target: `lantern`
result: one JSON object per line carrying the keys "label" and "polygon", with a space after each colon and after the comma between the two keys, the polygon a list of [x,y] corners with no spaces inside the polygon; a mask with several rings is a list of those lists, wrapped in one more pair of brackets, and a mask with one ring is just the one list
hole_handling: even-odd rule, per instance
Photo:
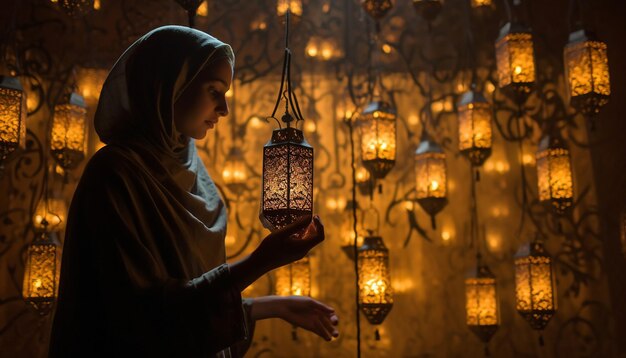
{"label": "lantern", "polygon": [[558,134],[546,135],[541,139],[536,156],[538,191],[539,200],[553,210],[556,214],[563,214],[573,203],[573,183],[570,159],[570,154],[567,145]]}
{"label": "lantern", "polygon": [[580,30],[570,34],[569,41],[564,50],[564,62],[570,100],[570,104],[586,116],[591,116],[599,113],[601,107],[608,103],[610,92],[610,85],[609,68],[607,54],[607,46],[604,42],[600,41],[591,33],[584,30]]}
{"label": "lantern", "polygon": [[8,156],[18,148],[24,146],[26,130],[26,125],[25,121],[26,115],[26,104],[25,93],[19,80],[17,77],[4,76],[0,76],[0,167]]}
{"label": "lantern", "polygon": [[515,258],[515,275],[516,309],[523,318],[527,320],[532,328],[536,330],[543,330],[557,310],[557,305],[554,270],[552,258],[547,254],[543,245],[540,241],[536,240],[531,243],[523,246],[517,254]]}
{"label": "lantern", "polygon": [[499,327],[500,321],[499,307],[497,289],[496,278],[487,265],[483,265],[479,262],[475,270],[465,279],[466,301],[466,324],[475,335],[484,343],[488,343]]}
{"label": "lantern", "polygon": [[458,104],[459,128],[459,151],[466,156],[473,166],[481,166],[491,154],[492,148],[492,112],[490,104],[481,93],[474,91],[468,91],[462,95]]}
{"label": "lantern", "polygon": [[51,131],[51,152],[53,157],[63,169],[75,169],[85,157],[86,145],[86,108],[83,97],[76,93],[71,93],[67,102],[56,105],[54,109],[54,116]]}
{"label": "lantern", "polygon": [[392,308],[393,304],[393,290],[391,284],[389,269],[389,253],[381,236],[367,236],[364,240],[363,244],[358,250],[359,292],[359,301],[360,307],[370,324],[374,325],[378,325],[382,323]]}
{"label": "lantern", "polygon": [[313,168],[314,156],[313,149],[305,140],[301,130],[291,127],[273,130],[272,139],[264,146],[263,159],[263,170],[262,215],[265,220],[264,225],[269,228],[280,228],[289,224],[302,215],[312,215],[313,209]]}
{"label": "lantern", "polygon": [[438,16],[442,9],[442,0],[413,0],[413,5],[417,13],[423,18],[428,21],[432,21]]}
{"label": "lantern", "polygon": [[388,103],[381,101],[376,101],[369,104],[365,109],[359,119],[358,125],[360,129],[361,139],[361,154],[363,164],[375,179],[381,179],[385,177],[395,164],[396,156],[396,111]]}
{"label": "lantern", "polygon": [[222,178],[226,187],[236,195],[240,195],[246,188],[247,176],[246,166],[241,149],[234,147],[232,147],[227,157],[222,173]]}
{"label": "lantern", "polygon": [[520,24],[514,23],[508,23],[502,27],[499,36],[495,43],[496,51],[496,58],[499,87],[509,94],[518,102],[524,102],[530,93],[535,80],[535,68],[533,42],[532,34],[530,30]]}
{"label": "lantern", "polygon": [[422,139],[415,153],[416,177],[416,199],[425,212],[431,216],[431,222],[433,229],[436,227],[435,219],[435,215],[441,211],[447,204],[447,175],[446,158],[445,154],[439,145],[431,139],[424,130]]}
{"label": "lantern", "polygon": [[33,243],[28,248],[23,284],[23,299],[30,304],[38,311],[40,315],[45,315],[49,313],[57,296],[60,268],[60,253],[54,239],[45,230],[38,235]]}
{"label": "lantern", "polygon": [[492,7],[494,6],[493,1],[494,0],[471,0],[471,4],[472,8],[481,8]]}
{"label": "lantern", "polygon": [[65,227],[67,210],[67,206],[64,199],[60,198],[47,198],[40,201],[37,206],[32,219],[34,230],[38,232],[46,231],[51,232],[55,232],[62,231]]}
{"label": "lantern", "polygon": [[95,6],[94,0],[57,0],[58,5],[63,12],[70,16],[78,16],[86,14],[93,10]]}
{"label": "lantern", "polygon": [[297,23],[301,18],[303,14],[303,5],[301,0],[278,0],[276,10],[277,10],[277,14],[281,22],[284,23],[285,21],[286,14],[289,9],[290,12],[290,19],[293,23]]}
{"label": "lantern", "polygon": [[394,6],[394,0],[361,0],[361,5],[363,8],[373,19],[378,20],[382,19]]}
{"label": "lantern", "polygon": [[277,295],[286,296],[294,295],[299,296],[310,296],[311,286],[311,269],[309,256],[305,256],[305,257],[288,265],[283,266],[277,269],[275,273],[276,284],[275,286]]}

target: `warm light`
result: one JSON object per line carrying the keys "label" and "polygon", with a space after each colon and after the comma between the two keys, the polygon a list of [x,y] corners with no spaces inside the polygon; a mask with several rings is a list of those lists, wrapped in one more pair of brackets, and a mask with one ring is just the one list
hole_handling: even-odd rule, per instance
{"label": "warm light", "polygon": [[600,41],[591,33],[584,30],[580,30],[570,34],[569,41],[564,50],[564,62],[569,95],[571,105],[586,115],[589,116],[599,113],[601,107],[608,103],[611,92],[608,60],[606,43]]}
{"label": "warm light", "polygon": [[229,88],[227,92],[225,93],[225,97],[228,98],[232,98],[233,94],[233,88],[231,88],[233,87]]}
{"label": "warm light", "polygon": [[361,137],[361,154],[363,164],[375,178],[380,179],[385,177],[395,164],[396,154],[396,111],[388,103],[380,101],[376,101],[370,103],[365,109],[358,121]]}
{"label": "warm light", "polygon": [[370,16],[376,20],[380,20],[393,8],[394,4],[394,0],[360,0],[361,5],[364,9]]}
{"label": "warm light", "polygon": [[40,200],[33,215],[32,221],[34,229],[39,232],[41,231],[56,232],[64,230],[65,226],[67,210],[67,206],[64,199],[60,198],[49,198],[46,200]]}
{"label": "warm light", "polygon": [[303,11],[302,0],[278,0],[276,10],[277,8],[277,14],[283,23],[284,22],[286,13],[288,10],[290,11],[291,21],[297,22],[302,17]]}
{"label": "warm light", "polygon": [[262,213],[263,223],[265,227],[272,229],[280,228],[289,224],[302,215],[312,215],[313,207],[313,166],[314,156],[313,149],[305,140],[302,131],[292,127],[288,127],[274,130],[271,139],[264,147],[263,156]]}
{"label": "warm light", "polygon": [[523,100],[530,92],[535,80],[535,68],[533,42],[532,33],[520,24],[508,23],[500,30],[500,35],[496,42],[496,57],[499,87],[503,89],[510,89],[512,94],[519,100]]}
{"label": "warm light", "polygon": [[225,242],[225,247],[229,248],[234,246],[236,242],[236,237],[233,235],[227,234],[225,237],[225,239],[224,244]]}
{"label": "warm light", "polygon": [[311,286],[311,271],[310,258],[306,256],[302,259],[294,262],[288,265],[276,269],[275,274],[276,281],[275,288],[277,295],[286,296],[296,295],[299,296],[310,296]]}
{"label": "warm light", "polygon": [[347,204],[347,200],[346,200],[345,196],[335,193],[335,195],[333,196],[328,197],[326,201],[326,208],[330,211],[336,212],[344,210]]}
{"label": "warm light", "polygon": [[464,94],[461,98],[458,105],[459,135],[459,143],[458,147],[460,152],[465,155],[473,166],[481,166],[491,154],[492,148],[492,113],[490,104],[480,92],[470,91]]}
{"label": "warm light", "polygon": [[473,8],[488,7],[493,7],[493,0],[471,0],[471,5]]}
{"label": "warm light", "polygon": [[94,10],[100,10],[101,8],[101,1],[99,0],[94,0],[93,6]]}
{"label": "warm light", "polygon": [[246,164],[242,153],[237,147],[232,147],[226,159],[222,173],[222,178],[226,186],[235,194],[239,195],[247,188],[246,184],[248,177],[247,175]]}
{"label": "warm light", "polygon": [[359,248],[358,253],[359,287],[359,303],[362,311],[371,324],[381,324],[393,306],[393,290],[389,270],[389,253],[381,237],[373,236],[369,236],[364,239],[363,245]]}
{"label": "warm light", "polygon": [[20,147],[24,147],[26,130],[26,97],[18,77],[0,76],[0,167],[5,159],[12,153]]}
{"label": "warm light", "polygon": [[382,47],[382,51],[387,54],[391,53],[392,49],[392,47],[388,44],[383,44]]}
{"label": "warm light", "polygon": [[72,16],[78,16],[86,14],[96,8],[95,0],[56,0],[51,2],[57,2],[60,9],[64,11],[67,15]]}
{"label": "warm light", "polygon": [[317,127],[316,123],[314,121],[310,120],[306,122],[304,126],[304,130],[309,133],[313,133],[316,131]]}
{"label": "warm light", "polygon": [[257,129],[263,127],[264,121],[260,118],[257,116],[253,116],[250,120],[249,122],[252,128]]}
{"label": "warm light", "polygon": [[197,10],[196,13],[198,16],[207,17],[208,15],[208,5],[207,1],[202,1]]}
{"label": "warm light", "polygon": [[409,115],[408,120],[409,124],[412,125],[418,125],[419,123],[419,118],[418,116],[413,114],[414,115]]}
{"label": "warm light", "polygon": [[424,133],[422,139],[415,154],[416,176],[416,199],[423,209],[431,216],[433,228],[435,227],[434,216],[443,209],[447,202],[447,179],[446,156],[442,149]]}
{"label": "warm light", "polygon": [[77,84],[80,93],[87,102],[97,104],[101,90],[108,73],[108,69],[98,68],[79,68],[77,71]]}
{"label": "warm light", "polygon": [[472,332],[476,334],[482,341],[486,343],[490,340],[497,330],[500,323],[499,305],[498,300],[496,280],[494,275],[487,266],[479,264],[476,270],[465,280],[466,298],[466,323]]}
{"label": "warm light", "polygon": [[524,165],[535,165],[536,161],[534,156],[532,154],[526,153],[522,155],[522,161]]}
{"label": "warm light", "polygon": [[516,310],[528,321],[533,329],[540,330],[544,329],[552,317],[556,313],[557,307],[554,270],[552,259],[546,252],[541,242],[536,241],[521,248],[515,259]]}
{"label": "warm light", "polygon": [[24,274],[22,295],[25,301],[29,303],[38,311],[40,315],[45,315],[49,313],[57,296],[58,288],[60,265],[60,253],[54,240],[45,232],[38,235],[33,243],[28,248]]}
{"label": "warm light", "polygon": [[573,203],[573,182],[570,157],[569,151],[563,139],[558,135],[546,135],[540,142],[536,157],[538,188],[538,192],[539,200],[553,209],[558,214],[564,213]]}
{"label": "warm light", "polygon": [[75,169],[85,157],[86,147],[86,109],[83,97],[76,93],[72,93],[67,102],[59,104],[54,107],[54,114],[51,131],[51,152],[53,157],[62,168],[66,169]]}

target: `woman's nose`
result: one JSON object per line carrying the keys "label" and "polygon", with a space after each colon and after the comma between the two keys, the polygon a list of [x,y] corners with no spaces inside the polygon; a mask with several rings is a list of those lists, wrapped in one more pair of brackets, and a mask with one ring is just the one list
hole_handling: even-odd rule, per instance
{"label": "woman's nose", "polygon": [[220,103],[216,110],[219,116],[227,116],[229,113],[229,109],[228,104],[225,98],[225,96]]}

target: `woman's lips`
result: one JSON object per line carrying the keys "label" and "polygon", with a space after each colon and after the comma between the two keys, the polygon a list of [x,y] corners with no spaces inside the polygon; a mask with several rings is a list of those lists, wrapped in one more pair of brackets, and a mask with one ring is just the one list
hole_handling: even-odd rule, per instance
{"label": "woman's lips", "polygon": [[206,120],[205,122],[209,128],[214,128],[214,127],[217,123],[217,121]]}

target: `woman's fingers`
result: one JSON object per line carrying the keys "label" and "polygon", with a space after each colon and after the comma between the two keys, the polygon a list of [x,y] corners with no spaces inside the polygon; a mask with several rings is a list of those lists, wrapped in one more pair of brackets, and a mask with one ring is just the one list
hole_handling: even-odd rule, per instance
{"label": "woman's fingers", "polygon": [[321,315],[320,317],[321,321],[323,324],[326,331],[333,337],[338,337],[339,333],[337,329],[333,323],[330,316],[325,315]]}
{"label": "woman's fingers", "polygon": [[336,311],[332,307],[325,304],[321,302],[316,300],[312,300],[312,301],[315,306],[315,307],[319,309],[325,313],[330,314],[328,313],[333,313]]}
{"label": "woman's fingers", "polygon": [[320,319],[316,319],[314,324],[315,326],[315,333],[317,334],[321,337],[328,341],[330,341],[332,337],[331,338],[331,333],[327,330],[322,320]]}

